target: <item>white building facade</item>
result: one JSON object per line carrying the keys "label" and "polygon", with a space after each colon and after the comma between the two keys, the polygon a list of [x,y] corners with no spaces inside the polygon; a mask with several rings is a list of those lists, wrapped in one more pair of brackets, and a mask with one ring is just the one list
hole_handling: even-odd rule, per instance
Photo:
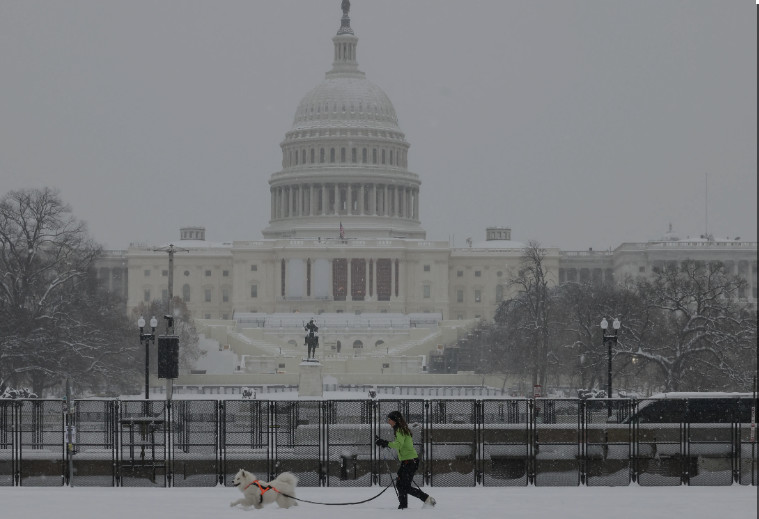
{"label": "white building facade", "polygon": [[[434,314],[439,321],[461,321],[492,318],[499,303],[513,294],[508,282],[518,271],[524,245],[511,240],[510,227],[486,228],[484,240],[455,249],[447,242],[427,240],[420,213],[421,178],[407,168],[410,145],[399,126],[394,107],[387,95],[358,69],[357,42],[346,10],[333,41],[333,65],[321,83],[305,95],[296,110],[293,124],[281,143],[282,165],[270,178],[271,214],[262,239],[217,243],[206,239],[204,227],[181,228],[180,239],[155,246],[133,245],[127,250],[108,253],[99,263],[98,275],[105,286],[126,296],[128,312],[142,303],[168,298],[168,259],[163,247],[170,243],[186,251],[174,255],[173,294],[183,298],[196,319],[231,321],[238,314],[398,314]],[[757,269],[756,242],[711,239],[681,240],[670,233],[658,242],[624,243],[612,251],[563,251],[546,248],[545,265],[553,282],[591,282],[610,283],[628,276],[648,275],[660,263],[690,259],[721,260],[750,283],[742,298],[757,304]]]}

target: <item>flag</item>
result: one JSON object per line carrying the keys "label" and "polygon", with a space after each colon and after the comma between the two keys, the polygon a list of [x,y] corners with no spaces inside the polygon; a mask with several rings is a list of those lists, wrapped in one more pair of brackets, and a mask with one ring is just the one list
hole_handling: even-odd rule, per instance
{"label": "flag", "polygon": [[340,221],[339,232],[340,239],[344,239],[345,237],[344,229],[342,223]]}

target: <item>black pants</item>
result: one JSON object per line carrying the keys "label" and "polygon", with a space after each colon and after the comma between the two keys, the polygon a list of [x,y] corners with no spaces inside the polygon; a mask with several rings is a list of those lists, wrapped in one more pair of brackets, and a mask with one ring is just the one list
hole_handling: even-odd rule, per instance
{"label": "black pants", "polygon": [[417,457],[416,459],[402,461],[399,469],[397,473],[397,488],[400,508],[407,508],[408,504],[408,496],[409,494],[419,499],[424,502],[428,498],[427,494],[412,484],[414,475],[419,465],[419,461]]}

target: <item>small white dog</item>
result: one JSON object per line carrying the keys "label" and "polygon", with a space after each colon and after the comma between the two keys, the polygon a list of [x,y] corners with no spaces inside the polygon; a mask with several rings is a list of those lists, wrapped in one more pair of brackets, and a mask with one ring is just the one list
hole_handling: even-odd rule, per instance
{"label": "small white dog", "polygon": [[233,483],[243,494],[243,498],[237,500],[230,503],[230,508],[240,504],[245,508],[252,507],[259,509],[268,504],[275,502],[282,508],[286,508],[299,505],[295,498],[295,490],[298,480],[296,476],[288,471],[278,475],[276,479],[269,482],[258,481],[253,473],[240,469],[234,478]]}

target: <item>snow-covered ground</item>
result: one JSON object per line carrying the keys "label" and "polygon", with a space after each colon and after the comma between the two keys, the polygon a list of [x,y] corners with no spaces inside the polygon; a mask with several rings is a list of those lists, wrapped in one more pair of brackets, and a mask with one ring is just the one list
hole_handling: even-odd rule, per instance
{"label": "snow-covered ground", "polygon": [[[435,487],[426,489],[437,499],[438,505],[434,510],[422,510],[420,501],[410,497],[410,508],[402,512],[404,517],[433,517],[443,519],[477,518],[538,519],[558,518],[565,519],[712,519],[718,517],[744,519],[757,518],[757,487],[733,486],[727,487],[585,487],[459,488]],[[0,514],[3,518],[110,519],[203,519],[227,517],[296,517],[340,519],[387,519],[388,515],[398,513],[396,497],[392,488],[376,499],[359,505],[341,506],[326,506],[304,503],[287,511],[273,505],[261,510],[245,510],[229,507],[229,502],[238,498],[239,492],[233,488],[173,488],[169,489],[101,488],[52,488],[0,487]],[[335,503],[361,501],[377,494],[383,487],[361,488],[324,488],[306,487],[298,490],[298,497],[305,500]]]}

